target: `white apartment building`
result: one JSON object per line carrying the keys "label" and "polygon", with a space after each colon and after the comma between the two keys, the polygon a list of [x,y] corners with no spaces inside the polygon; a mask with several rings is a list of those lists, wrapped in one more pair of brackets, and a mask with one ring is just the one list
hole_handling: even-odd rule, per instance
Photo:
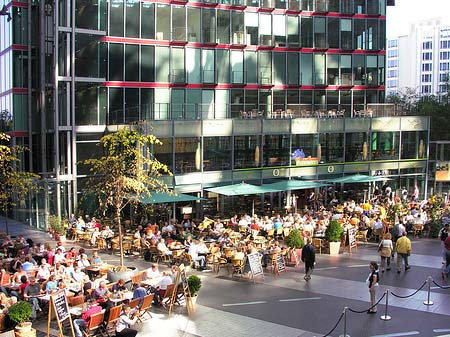
{"label": "white apartment building", "polygon": [[387,95],[397,92],[406,87],[415,88],[418,94],[423,95],[434,95],[438,96],[446,90],[446,79],[450,70],[450,18],[435,18],[416,22],[410,25],[409,34],[390,38],[387,40],[386,89]]}

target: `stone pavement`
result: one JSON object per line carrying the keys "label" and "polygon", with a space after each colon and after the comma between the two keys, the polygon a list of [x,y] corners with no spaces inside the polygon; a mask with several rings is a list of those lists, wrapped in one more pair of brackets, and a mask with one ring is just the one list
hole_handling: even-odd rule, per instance
{"label": "stone pavement", "polygon": [[[303,268],[288,268],[287,272],[278,276],[268,273],[254,284],[245,278],[230,278],[224,270],[219,275],[211,273],[197,273],[202,278],[203,286],[198,299],[195,313],[189,318],[184,308],[177,307],[170,316],[159,308],[153,308],[153,318],[140,324],[138,336],[199,336],[203,337],[258,336],[281,336],[304,337],[321,336],[332,328],[345,306],[357,309],[369,308],[369,299],[365,282],[368,272],[368,261],[379,259],[375,244],[360,245],[351,255],[347,252],[336,257],[325,254],[317,254],[317,265],[310,282],[302,281]],[[406,299],[389,297],[389,310],[393,317],[392,321],[385,322],[374,316],[362,314],[348,317],[348,326],[352,329],[350,335],[359,337],[372,336],[380,337],[417,335],[426,336],[449,336],[442,333],[450,333],[450,291],[433,286],[431,292],[432,299],[435,303],[431,306],[425,306],[422,302],[428,298],[427,286],[413,296]],[[429,276],[444,286],[449,283],[440,279],[440,248],[438,240],[411,238],[413,242],[413,253],[410,260],[412,268],[409,272],[395,273],[395,261],[391,271],[381,275],[380,287],[377,291],[377,298],[381,297],[386,290],[401,295],[413,294]],[[49,241],[49,236],[45,233],[34,230],[25,225],[14,222],[10,228],[13,235],[22,234],[38,242]],[[138,256],[125,257],[126,265],[135,266],[142,270],[149,267],[149,263]],[[33,323],[40,336],[46,335],[47,327],[46,319]],[[100,254],[104,261],[113,264],[118,263],[119,257],[115,255]],[[342,333],[342,323],[332,335],[336,336]],[[379,306],[379,317],[384,309],[384,300]],[[66,247],[76,246],[73,242],[67,241]],[[0,230],[4,230],[4,221],[0,220]],[[52,327],[51,334],[57,336],[57,330]],[[92,249],[84,246],[89,253]],[[168,267],[161,266],[161,271]],[[402,324],[407,320],[409,325]]]}

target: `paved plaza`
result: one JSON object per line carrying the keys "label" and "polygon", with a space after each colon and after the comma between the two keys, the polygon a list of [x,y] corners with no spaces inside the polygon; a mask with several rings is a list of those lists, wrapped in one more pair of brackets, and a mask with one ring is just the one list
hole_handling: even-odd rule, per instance
{"label": "paved plaza", "polygon": [[[450,289],[441,289],[450,283],[441,279],[440,242],[436,239],[410,237],[412,242],[411,270],[397,274],[394,261],[392,270],[381,274],[380,286],[377,291],[377,299],[384,296],[378,307],[378,313],[370,316],[365,312],[369,307],[369,295],[365,281],[369,273],[369,260],[379,261],[376,243],[361,244],[349,254],[348,250],[338,256],[317,253],[317,264],[310,282],[303,281],[303,268],[288,267],[286,272],[277,276],[269,272],[253,281],[245,277],[230,277],[225,267],[219,273],[190,271],[201,276],[203,283],[197,302],[195,314],[188,318],[184,308],[178,308],[170,315],[158,308],[154,308],[153,318],[140,325],[138,336],[200,336],[205,337],[256,336],[260,337],[281,336],[303,337],[322,336],[331,331],[342,315],[336,329],[329,335],[335,337],[343,335],[345,324],[347,335],[355,337],[384,336],[450,336]],[[10,221],[10,235],[23,234],[37,242],[50,241],[46,233],[34,230],[22,224]],[[150,265],[140,257],[126,257],[126,265],[146,269]],[[33,323],[42,337],[48,332],[46,319]],[[107,254],[100,254],[104,261],[113,264],[118,262],[119,256]],[[428,281],[430,276],[430,299],[434,305],[424,305],[423,301],[428,301]],[[4,231],[4,218],[0,218],[0,230]],[[392,318],[386,321],[379,318],[386,314]],[[57,330],[52,326],[51,335],[57,335]],[[71,247],[73,242],[67,241],[66,246]],[[388,296],[388,305],[386,313],[386,296]],[[159,270],[166,270],[163,265]]]}

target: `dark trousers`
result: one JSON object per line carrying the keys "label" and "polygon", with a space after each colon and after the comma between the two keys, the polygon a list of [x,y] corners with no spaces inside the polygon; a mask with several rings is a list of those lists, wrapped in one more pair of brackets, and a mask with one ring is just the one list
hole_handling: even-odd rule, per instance
{"label": "dark trousers", "polygon": [[126,328],[119,332],[116,332],[115,336],[126,337],[135,337],[137,335],[137,331],[133,329],[129,328]]}
{"label": "dark trousers", "polygon": [[309,261],[305,261],[305,271],[306,277],[310,277],[310,276],[312,273],[314,266],[314,262]]}

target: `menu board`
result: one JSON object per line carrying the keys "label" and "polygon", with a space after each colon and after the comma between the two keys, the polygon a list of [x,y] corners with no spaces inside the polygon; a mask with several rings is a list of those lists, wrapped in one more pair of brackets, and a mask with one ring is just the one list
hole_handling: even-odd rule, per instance
{"label": "menu board", "polygon": [[263,275],[263,270],[260,257],[258,253],[253,253],[255,254],[251,254],[247,255],[247,259],[248,259],[250,267],[253,277],[261,275]]}
{"label": "menu board", "polygon": [[63,322],[65,320],[70,317],[70,315],[67,300],[64,291],[61,291],[51,296],[54,305],[56,316],[59,322]]}
{"label": "menu board", "polygon": [[278,273],[286,271],[286,267],[285,262],[282,255],[281,254],[277,254],[276,259],[276,272]]}

